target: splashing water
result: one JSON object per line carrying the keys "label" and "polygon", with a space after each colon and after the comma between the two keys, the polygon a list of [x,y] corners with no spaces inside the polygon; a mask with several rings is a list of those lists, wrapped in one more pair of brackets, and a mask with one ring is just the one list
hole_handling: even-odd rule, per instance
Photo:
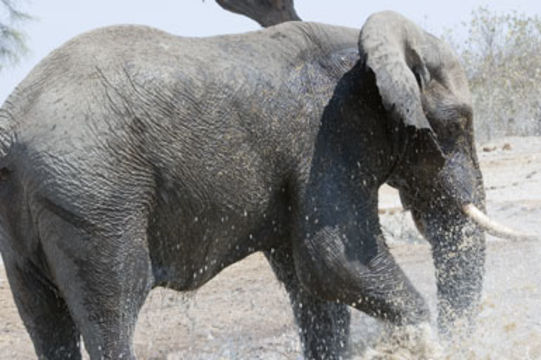
{"label": "splashing water", "polygon": [[[201,360],[206,359],[278,359],[297,360],[302,359],[298,337],[285,291],[275,279],[262,255],[256,254],[226,270],[189,299],[170,300],[181,296],[173,291],[160,290],[153,294],[143,309],[138,328],[136,351],[140,358]],[[439,341],[435,331],[435,318],[431,325],[393,329],[357,311],[353,311],[352,321],[350,358],[358,360],[415,360],[536,359],[541,358],[541,314],[537,311],[541,297],[539,291],[541,280],[531,269],[540,269],[541,249],[538,244],[526,243],[518,244],[490,241],[488,248],[487,271],[484,295],[475,331],[471,336],[457,344],[447,345]],[[435,287],[429,247],[423,243],[394,246],[392,251],[405,271],[428,301],[433,319],[436,313]],[[162,304],[153,302],[153,296],[166,296]]]}
{"label": "splashing water", "polygon": [[[541,252],[541,243],[498,241],[489,237],[483,297],[474,333],[462,341],[448,346],[438,340],[435,334],[436,294],[433,268],[429,245],[416,237],[408,216],[399,213],[384,216],[382,220],[392,253],[418,290],[427,300],[432,316],[431,325],[394,331],[381,323],[357,311],[352,312],[351,347],[350,358],[358,360],[416,360],[420,359],[449,360],[505,359],[516,360],[541,359]],[[301,347],[285,290],[276,280],[262,254],[256,254],[228,268],[195,293],[184,294],[158,288],[151,293],[140,314],[134,344],[138,359],[202,360],[236,359],[302,360]],[[503,140],[512,144],[512,151],[497,150],[480,154],[487,190],[488,212],[507,224],[525,231],[541,233],[541,139],[522,139],[515,141]],[[0,270],[0,277],[0,359],[35,359],[33,347],[16,311],[4,272]],[[499,150],[502,144],[494,144]]]}

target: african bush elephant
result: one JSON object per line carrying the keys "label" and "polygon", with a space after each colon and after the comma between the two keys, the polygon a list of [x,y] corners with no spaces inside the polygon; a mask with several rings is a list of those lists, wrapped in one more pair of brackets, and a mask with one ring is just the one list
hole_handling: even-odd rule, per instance
{"label": "african bush elephant", "polygon": [[358,30],[312,23],[291,22],[253,33],[199,39],[181,38],[142,26],[109,27],[83,34],[53,52],[37,66],[8,99],[0,112],[0,190],[1,250],[9,281],[20,313],[39,356],[47,359],[80,358],[79,335],[83,338],[92,359],[135,358],[131,340],[140,308],[152,287],[164,286],[181,291],[196,289],[227,266],[256,251],[263,251],[289,294],[307,359],[337,359],[348,345],[349,306],[396,324],[414,324],[429,319],[427,306],[390,255],[380,231],[377,208],[377,190],[385,181],[398,188],[405,204],[411,208],[420,229],[433,246],[440,306],[439,319],[443,331],[475,312],[481,290],[485,247],[483,233],[462,210],[464,206],[484,209],[484,192],[473,140],[471,107],[465,76],[451,49],[398,14],[386,12],[371,16],[359,34]]}

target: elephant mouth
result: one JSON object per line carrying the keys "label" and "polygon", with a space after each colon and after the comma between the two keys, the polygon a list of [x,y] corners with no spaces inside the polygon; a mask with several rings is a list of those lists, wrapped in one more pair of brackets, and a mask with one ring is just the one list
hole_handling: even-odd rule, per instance
{"label": "elephant mouth", "polygon": [[511,240],[540,240],[541,238],[539,235],[531,234],[515,230],[499,223],[486,215],[474,205],[471,202],[462,207],[462,211],[484,231],[489,234],[499,238]]}

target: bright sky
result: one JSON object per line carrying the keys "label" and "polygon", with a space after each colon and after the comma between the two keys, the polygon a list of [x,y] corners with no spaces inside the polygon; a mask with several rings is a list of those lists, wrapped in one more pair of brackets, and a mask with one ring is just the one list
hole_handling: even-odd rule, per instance
{"label": "bright sky", "polygon": [[[132,0],[102,0],[84,1],[62,0],[26,0],[25,10],[36,18],[24,26],[27,35],[30,52],[18,65],[4,70],[0,75],[0,104],[38,61],[64,42],[77,34],[97,27],[114,24],[133,23],[150,25],[182,36],[200,36],[256,30],[260,26],[247,18],[224,11],[212,0],[156,0],[152,1]],[[541,15],[541,0],[465,0],[445,1],[423,0],[394,1],[388,0],[296,0],[296,8],[299,16],[305,20],[322,22],[360,28],[367,16],[376,11],[391,9],[400,12],[435,34],[439,34],[445,29],[458,27],[462,21],[467,20],[472,10],[480,6],[487,6],[491,9],[500,12],[508,12],[514,10],[531,15]]]}

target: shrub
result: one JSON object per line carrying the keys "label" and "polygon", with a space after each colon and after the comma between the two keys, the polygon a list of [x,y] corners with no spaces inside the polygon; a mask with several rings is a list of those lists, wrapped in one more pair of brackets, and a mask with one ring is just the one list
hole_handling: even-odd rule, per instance
{"label": "shrub", "polygon": [[469,22],[462,25],[467,32],[466,39],[461,45],[456,41],[457,35],[456,31],[449,31],[444,37],[447,41],[451,42],[461,58],[469,80],[472,93],[475,116],[477,141],[486,141],[496,137],[515,135],[541,135],[541,19],[537,15],[529,16],[515,12],[508,14],[497,14],[482,6],[474,11]]}

